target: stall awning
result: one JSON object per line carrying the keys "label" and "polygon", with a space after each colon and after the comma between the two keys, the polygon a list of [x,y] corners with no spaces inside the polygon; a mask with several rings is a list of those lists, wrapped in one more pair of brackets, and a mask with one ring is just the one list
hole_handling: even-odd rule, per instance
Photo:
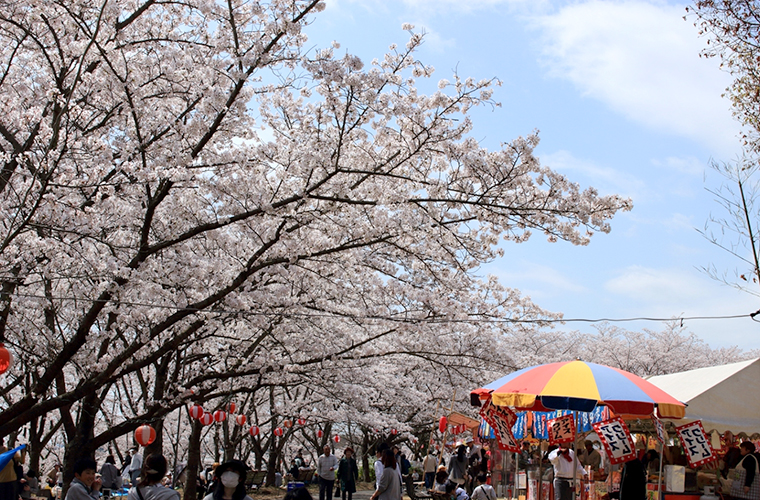
{"label": "stall awning", "polygon": [[706,431],[715,430],[722,433],[728,430],[736,434],[743,432],[749,435],[760,432],[760,400],[757,396],[760,392],[760,358],[718,366],[703,368],[665,375],[650,377],[648,381],[683,402],[687,404],[685,416],[679,423],[701,420]]}

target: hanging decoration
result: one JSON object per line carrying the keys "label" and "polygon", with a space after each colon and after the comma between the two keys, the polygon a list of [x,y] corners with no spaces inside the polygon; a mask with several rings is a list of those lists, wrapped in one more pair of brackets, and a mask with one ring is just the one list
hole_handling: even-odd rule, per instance
{"label": "hanging decoration", "polygon": [[288,428],[292,427],[292,421],[290,420],[284,420],[283,422],[283,426],[286,428]]}
{"label": "hanging decoration", "polygon": [[252,426],[249,430],[249,434],[253,437],[257,436],[258,435],[260,431],[259,427],[255,426]]}
{"label": "hanging decoration", "polygon": [[195,419],[200,419],[201,417],[205,412],[202,406],[196,404],[192,406],[191,405],[189,412],[191,417]]}
{"label": "hanging decoration", "polygon": [[322,438],[324,434],[322,430],[320,428],[316,433],[317,438]]}
{"label": "hanging decoration", "polygon": [[392,428],[390,432],[392,436],[393,434],[394,436],[398,434],[398,433],[397,429],[394,428],[393,430]]}
{"label": "hanging decoration", "polygon": [[246,415],[242,414],[238,415],[235,418],[236,423],[241,426],[245,425],[247,419]]}
{"label": "hanging decoration", "polygon": [[205,426],[210,424],[214,422],[214,417],[211,413],[205,412],[204,412],[199,419],[200,423]]}
{"label": "hanging decoration", "polygon": [[226,419],[227,415],[224,411],[220,410],[218,410],[213,413],[214,420],[219,423],[224,422]]}
{"label": "hanging decoration", "polygon": [[234,402],[230,402],[227,407],[227,411],[231,414],[233,414],[235,413],[237,408],[237,404]]}
{"label": "hanging decoration", "polygon": [[707,434],[704,429],[700,419],[696,421],[676,427],[676,431],[681,441],[689,463],[690,467],[695,468],[700,466],[706,463],[718,459],[711,445]]}
{"label": "hanging decoration", "polygon": [[4,373],[12,366],[14,359],[11,351],[6,348],[3,343],[0,343],[0,374]]}
{"label": "hanging decoration", "polygon": [[549,445],[573,442],[576,434],[575,420],[572,414],[569,414],[564,416],[553,419],[548,422],[549,438]]}
{"label": "hanging decoration", "polygon": [[610,460],[610,464],[618,464],[623,463],[635,458],[636,454],[633,441],[627,426],[619,416],[611,419],[593,424],[593,427],[599,437]]}
{"label": "hanging decoration", "polygon": [[339,443],[341,439],[339,435],[335,435],[333,438],[333,439],[335,443]]}
{"label": "hanging decoration", "polygon": [[303,418],[299,418],[297,421],[298,425],[300,425],[302,426],[306,424],[306,420]]}
{"label": "hanging decoration", "polygon": [[439,420],[439,430],[441,433],[445,432],[445,431],[447,427],[447,418],[446,416],[442,416]]}
{"label": "hanging decoration", "polygon": [[506,450],[515,453],[519,451],[519,447],[512,432],[512,428],[517,420],[516,414],[507,408],[497,406],[492,404],[491,399],[488,399],[481,408],[480,413],[481,416],[493,430],[498,443],[499,449]]}
{"label": "hanging decoration", "polygon": [[134,438],[136,442],[142,446],[147,446],[155,441],[156,437],[156,433],[155,429],[151,426],[146,424],[139,427],[135,430]]}
{"label": "hanging decoration", "polygon": [[279,437],[282,436],[284,431],[283,430],[281,427],[278,427],[274,429],[273,432],[274,435]]}
{"label": "hanging decoration", "polygon": [[662,423],[660,419],[654,416],[652,418],[654,422],[655,426],[657,439],[661,444],[665,443],[667,439],[667,435]]}

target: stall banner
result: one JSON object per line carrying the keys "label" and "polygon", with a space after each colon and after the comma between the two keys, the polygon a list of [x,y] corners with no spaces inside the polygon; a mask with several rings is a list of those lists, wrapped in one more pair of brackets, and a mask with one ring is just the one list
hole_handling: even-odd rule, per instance
{"label": "stall banner", "polygon": [[575,420],[572,414],[570,414],[548,421],[549,441],[548,439],[550,445],[572,442],[574,441],[576,432],[575,424]]}
{"label": "stall banner", "polygon": [[676,427],[676,431],[680,438],[690,466],[692,468],[700,466],[706,463],[718,459],[710,443],[709,438],[702,425],[701,420],[696,421]]}
{"label": "stall banner", "polygon": [[511,430],[513,435],[517,439],[522,439],[527,437],[527,426],[528,414],[529,413],[525,412],[516,413],[517,417],[516,421]]}
{"label": "stall banner", "polygon": [[490,398],[481,408],[480,413],[481,417],[490,425],[494,432],[500,449],[512,452],[518,452],[519,448],[518,444],[511,432],[511,428],[516,420],[516,414],[507,408],[497,406],[492,404]]}
{"label": "stall banner", "polygon": [[604,447],[611,464],[620,464],[636,457],[635,447],[630,432],[621,417],[616,417],[606,421],[593,424],[594,429],[599,437]]}
{"label": "stall banner", "polygon": [[656,436],[659,442],[663,444],[666,442],[667,436],[664,429],[662,422],[657,418],[653,416],[653,419],[656,431]]}

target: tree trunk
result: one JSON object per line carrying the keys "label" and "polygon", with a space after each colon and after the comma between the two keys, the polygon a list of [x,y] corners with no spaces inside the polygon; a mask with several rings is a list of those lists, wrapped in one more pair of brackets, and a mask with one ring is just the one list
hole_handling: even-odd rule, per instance
{"label": "tree trunk", "polygon": [[183,500],[197,500],[197,478],[199,473],[200,461],[200,446],[202,426],[199,420],[191,419],[192,428],[188,446],[187,478],[185,487]]}

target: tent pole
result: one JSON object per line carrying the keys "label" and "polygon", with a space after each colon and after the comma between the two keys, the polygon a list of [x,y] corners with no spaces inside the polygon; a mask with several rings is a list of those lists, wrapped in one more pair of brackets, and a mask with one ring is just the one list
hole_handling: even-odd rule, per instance
{"label": "tent pole", "polygon": [[[448,428],[449,426],[447,422],[447,426],[443,433],[440,452],[438,460],[438,466],[440,466],[443,455],[445,448],[445,443],[448,432]],[[453,395],[451,404],[449,412],[449,416],[453,411],[453,407],[455,402],[456,396],[456,390],[455,388]],[[450,463],[449,466],[450,468]]]}

